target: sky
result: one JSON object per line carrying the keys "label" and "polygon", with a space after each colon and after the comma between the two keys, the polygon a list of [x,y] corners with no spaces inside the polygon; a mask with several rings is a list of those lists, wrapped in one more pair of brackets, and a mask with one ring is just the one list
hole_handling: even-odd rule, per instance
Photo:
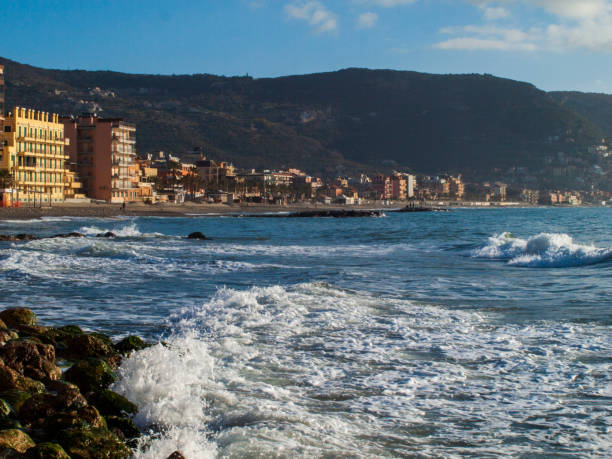
{"label": "sky", "polygon": [[349,67],[381,68],[436,73],[484,73],[529,82],[544,90],[571,90],[612,93],[612,0],[145,0],[0,0],[0,56],[20,62],[47,68],[121,71],[130,73],[248,75],[255,77],[270,77],[338,70]]}

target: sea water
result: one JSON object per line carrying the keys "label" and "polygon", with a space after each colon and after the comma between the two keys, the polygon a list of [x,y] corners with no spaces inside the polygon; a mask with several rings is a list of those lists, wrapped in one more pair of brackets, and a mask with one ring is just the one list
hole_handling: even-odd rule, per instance
{"label": "sea water", "polygon": [[[86,237],[0,244],[0,307],[23,306],[32,308],[44,324],[75,324],[119,338],[131,333],[166,343],[135,353],[122,364],[115,389],[140,405],[135,420],[145,432],[135,457],[160,459],[179,449],[189,458],[228,457],[280,457],[531,456],[605,457],[612,449],[612,209],[471,209],[429,213],[391,214],[381,218],[327,219],[202,217],[182,218],[46,218],[27,221],[0,221],[0,234],[31,233],[41,236],[78,230]],[[211,240],[187,240],[184,235],[202,230]],[[105,230],[116,233],[114,240],[94,237]]]}

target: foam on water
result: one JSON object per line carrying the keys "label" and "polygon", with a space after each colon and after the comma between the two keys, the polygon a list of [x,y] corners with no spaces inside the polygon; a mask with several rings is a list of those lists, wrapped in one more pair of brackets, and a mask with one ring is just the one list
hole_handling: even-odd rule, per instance
{"label": "foam on water", "polygon": [[608,427],[612,422],[610,361],[602,357],[612,352],[607,328],[538,321],[529,325],[499,324],[475,312],[452,310],[335,288],[326,284],[302,284],[291,287],[272,287],[243,290],[222,289],[201,307],[184,310],[170,320],[174,331],[167,343],[134,354],[123,363],[115,389],[140,404],[137,424],[162,426],[142,441],[137,457],[164,457],[177,448],[190,457],[286,457],[323,456],[378,457],[423,455],[459,456],[463,454],[489,455],[556,454],[603,456],[612,448]]}
{"label": "foam on water", "polygon": [[542,233],[527,239],[516,238],[512,233],[507,232],[490,237],[488,243],[482,247],[473,251],[473,257],[505,260],[511,265],[517,266],[550,268],[571,267],[590,265],[612,260],[612,249],[598,248],[593,245],[581,244],[575,242],[572,237],[566,234]]}
{"label": "foam on water", "polygon": [[80,228],[80,229],[76,231],[89,236],[95,236],[99,234],[108,232],[109,231],[113,232],[117,237],[126,238],[156,237],[165,236],[160,233],[142,233],[139,229],[135,222],[130,224],[124,225],[119,227],[115,227],[111,229],[102,229],[98,227],[94,226],[88,226]]}

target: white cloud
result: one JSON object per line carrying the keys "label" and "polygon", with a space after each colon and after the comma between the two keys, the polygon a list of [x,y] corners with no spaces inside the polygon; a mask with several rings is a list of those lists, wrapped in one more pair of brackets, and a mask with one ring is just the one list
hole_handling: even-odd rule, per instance
{"label": "white cloud", "polygon": [[483,14],[487,20],[496,20],[508,17],[510,12],[505,8],[501,7],[483,7]]}
{"label": "white cloud", "polygon": [[[612,0],[468,0],[474,5],[482,10],[485,19],[489,21],[495,20],[496,27],[472,26],[451,29],[444,29],[440,32],[455,36],[434,45],[437,49],[470,50],[483,50],[526,51],[543,50],[560,52],[577,49],[586,49],[592,51],[612,52]],[[544,12],[543,23],[535,27],[518,29],[504,21],[513,9],[529,13],[529,9]]]}
{"label": "white cloud", "polygon": [[362,29],[373,28],[376,24],[379,18],[378,14],[370,12],[367,12],[360,14],[357,20],[357,28]]}
{"label": "white cloud", "polygon": [[290,19],[301,20],[307,22],[316,33],[330,33],[335,32],[338,28],[338,23],[335,15],[326,8],[323,4],[318,1],[295,1],[285,6],[285,12]]}
{"label": "white cloud", "polygon": [[379,7],[390,8],[398,6],[406,5],[414,3],[417,0],[353,0],[353,2],[359,4],[368,6]]}

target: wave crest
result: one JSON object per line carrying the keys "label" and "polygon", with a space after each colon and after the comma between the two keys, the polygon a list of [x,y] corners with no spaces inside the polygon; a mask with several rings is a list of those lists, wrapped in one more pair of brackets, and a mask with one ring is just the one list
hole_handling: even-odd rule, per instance
{"label": "wave crest", "polygon": [[612,260],[612,249],[599,248],[592,245],[576,243],[570,235],[559,233],[541,233],[526,239],[518,238],[508,231],[504,233],[490,237],[486,245],[473,251],[472,256],[479,258],[506,260],[509,265],[529,267],[559,268],[566,267],[575,267],[596,264]]}

